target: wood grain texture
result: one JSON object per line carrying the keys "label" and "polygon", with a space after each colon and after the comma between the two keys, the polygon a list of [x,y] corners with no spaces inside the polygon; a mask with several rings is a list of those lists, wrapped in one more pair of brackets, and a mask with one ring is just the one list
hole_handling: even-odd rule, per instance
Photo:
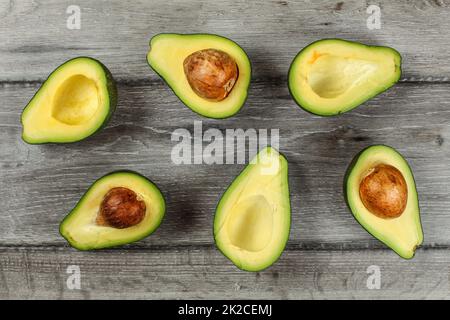
{"label": "wood grain texture", "polygon": [[[56,0],[43,1],[31,0],[4,0],[0,6],[0,81],[11,80],[15,81],[45,79],[49,72],[64,61],[75,56],[88,55],[101,60],[108,66],[116,77],[124,80],[155,79],[156,75],[149,71],[146,61],[149,39],[156,34],[163,32],[198,33],[214,33],[229,37],[238,42],[248,53],[251,59],[255,78],[286,77],[288,68],[293,58],[299,50],[309,43],[322,38],[339,37],[367,43],[392,46],[401,52],[404,58],[404,78],[412,80],[448,80],[450,76],[450,44],[448,39],[450,4],[447,0],[431,1],[416,0],[412,1],[380,1],[382,24],[381,30],[368,30],[366,26],[368,2],[361,0],[337,1],[264,1],[204,1],[200,0],[186,1],[182,0],[168,1],[95,1],[83,0],[73,3]],[[81,30],[66,29],[66,9],[71,3],[81,7]]]}
{"label": "wood grain texture", "polygon": [[[0,6],[0,298],[256,298],[292,299],[297,298],[450,298],[449,270],[450,248],[450,46],[448,39],[450,26],[448,1],[379,1],[382,12],[382,30],[366,29],[367,1],[184,1],[76,1],[82,11],[82,30],[67,30],[66,25],[68,3],[61,1],[5,0]],[[280,149],[288,158],[292,213],[292,227],[287,249],[278,263],[264,272],[250,273],[239,271],[215,249],[212,233],[213,213],[220,196],[244,165],[176,165],[171,162],[172,132],[181,127],[193,132],[194,121],[202,121],[203,129],[280,129]],[[297,52],[308,43],[325,37],[340,37],[367,43],[392,46],[402,52],[404,74],[399,84],[355,110],[337,117],[321,118],[302,111],[290,98],[286,81],[289,64]],[[205,32],[221,34],[237,41],[248,53],[253,65],[253,78],[247,103],[238,115],[225,121],[201,118],[183,105],[146,63],[149,38],[160,32]],[[424,245],[412,261],[403,261],[360,227],[347,209],[342,194],[344,173],[353,156],[364,147],[377,143],[387,144],[399,150],[410,163],[417,181],[425,239]],[[93,137],[75,144],[30,146],[21,141],[20,115],[23,108],[51,71],[65,60],[81,54],[98,58],[109,67],[118,81],[119,106],[108,126]],[[161,189],[167,200],[167,213],[161,227],[145,240],[119,248],[95,252],[79,252],[69,247],[58,233],[59,223],[94,180],[118,168],[136,170],[152,179]],[[66,288],[66,267],[70,264],[80,265],[82,273],[82,291],[71,291]],[[382,271],[382,290],[368,290],[366,268],[378,264]]]}
{"label": "wood grain texture", "polygon": [[[436,250],[426,251],[412,261],[405,261],[392,255],[386,250],[369,251],[365,250],[347,251],[308,251],[286,250],[278,263],[265,271],[254,273],[247,273],[237,270],[214,248],[205,247],[200,249],[186,247],[174,250],[135,250],[126,252],[114,250],[92,253],[54,248],[0,249],[0,298],[57,299],[209,299],[363,299],[443,299],[448,298],[449,280],[448,276],[450,257],[447,252]],[[70,264],[79,266],[81,274],[81,290],[70,290],[66,288],[67,268]],[[381,289],[367,289],[367,267],[377,264],[381,273]]]}
{"label": "wood grain texture", "polygon": [[162,82],[160,81],[144,86],[119,86],[120,103],[110,125],[98,134],[80,143],[63,145],[28,145],[21,141],[20,110],[38,87],[7,86],[0,90],[0,101],[4,101],[0,123],[0,163],[2,172],[0,188],[3,203],[0,221],[1,244],[6,245],[45,243],[52,244],[65,242],[58,234],[58,223],[78,200],[91,183],[104,174],[117,169],[133,169],[147,176],[160,186],[168,204],[165,220],[158,231],[139,245],[178,244],[212,244],[212,223],[215,207],[221,195],[244,165],[176,165],[171,162],[171,149],[177,142],[171,142],[171,134],[178,128],[186,128],[192,133],[194,121],[202,120],[204,130],[211,128],[225,129],[232,128],[280,129],[280,148],[289,161],[289,173],[293,219],[291,241],[297,243],[380,247],[379,243],[370,236],[356,223],[346,207],[342,193],[344,172],[354,155],[368,145],[381,143],[395,147],[408,159],[414,171],[419,194],[427,246],[450,246],[450,187],[448,183],[450,176],[448,161],[450,154],[450,90],[447,84],[422,85],[418,84],[402,84],[374,99],[354,111],[338,117],[325,118],[309,115],[294,104],[282,82],[254,83],[247,103],[238,116],[225,120],[209,120],[199,117],[183,105]]}

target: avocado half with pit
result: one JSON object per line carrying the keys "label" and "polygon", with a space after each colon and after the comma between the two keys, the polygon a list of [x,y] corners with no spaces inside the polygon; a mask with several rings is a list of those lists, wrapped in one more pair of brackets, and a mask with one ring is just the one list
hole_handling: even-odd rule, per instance
{"label": "avocado half with pit", "polygon": [[289,238],[291,214],[288,178],[288,164],[286,158],[273,148],[267,147],[261,151],[239,175],[232,183],[223,195],[218,204],[214,220],[214,232],[215,242],[219,250],[239,268],[248,271],[260,271],[272,265],[281,255]]}
{"label": "avocado half with pit", "polygon": [[244,104],[246,99],[251,76],[251,67],[249,59],[245,52],[238,44],[231,40],[221,36],[209,34],[158,34],[151,39],[147,60],[152,69],[161,76],[184,104],[198,114],[211,118],[227,118],[238,112]]}
{"label": "avocado half with pit", "polygon": [[160,224],[165,213],[165,201],[163,195],[154,183],[138,173],[129,171],[119,171],[104,176],[95,182],[82,197],[75,207],[60,224],[60,234],[68,241],[71,246],[80,250],[87,250],[111,247],[126,244],[140,240],[154,232]]}
{"label": "avocado half with pit", "polygon": [[407,162],[400,153],[390,147],[382,145],[374,145],[363,150],[356,156],[348,168],[345,180],[345,191],[347,204],[357,221],[371,234],[396,252],[402,258],[409,259],[413,257],[416,249],[423,241],[423,234],[421,225],[418,198],[415,182],[412,171]]}
{"label": "avocado half with pit", "polygon": [[31,144],[52,143],[64,143],[80,141],[90,136],[106,125],[116,107],[117,101],[117,89],[111,73],[100,61],[87,57],[78,57],[64,63],[52,72],[22,112],[21,120],[23,127],[22,137],[24,141]]}
{"label": "avocado half with pit", "polygon": [[300,107],[311,113],[322,116],[331,116],[346,112],[356,107],[394,85],[401,77],[401,55],[392,48],[380,46],[370,46],[355,42],[338,39],[323,39],[315,42],[302,49],[294,59],[290,67],[288,79],[289,89],[293,98]]}

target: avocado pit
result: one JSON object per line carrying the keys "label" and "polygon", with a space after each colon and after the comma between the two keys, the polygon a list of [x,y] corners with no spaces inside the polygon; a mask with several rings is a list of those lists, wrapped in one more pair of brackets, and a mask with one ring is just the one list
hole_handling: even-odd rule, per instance
{"label": "avocado pit", "polygon": [[138,199],[136,193],[128,188],[120,187],[115,187],[108,191],[108,192],[104,197],[100,206],[100,210],[96,220],[96,224],[100,225],[113,227],[118,229],[122,229],[134,226],[140,223],[144,218],[146,210],[146,205],[144,201]]}
{"label": "avocado pit", "polygon": [[239,71],[235,60],[227,53],[223,51],[215,49],[203,49],[195,52],[189,55],[183,62],[184,72],[191,87],[196,94],[205,99],[216,101],[220,101],[226,98],[233,88],[237,80]]}
{"label": "avocado pit", "polygon": [[368,174],[361,180],[359,191],[360,197],[365,207],[373,214],[381,218],[387,219],[396,218],[402,215],[407,205],[408,191],[406,182],[401,172],[393,166],[384,164],[379,164],[370,170]]}

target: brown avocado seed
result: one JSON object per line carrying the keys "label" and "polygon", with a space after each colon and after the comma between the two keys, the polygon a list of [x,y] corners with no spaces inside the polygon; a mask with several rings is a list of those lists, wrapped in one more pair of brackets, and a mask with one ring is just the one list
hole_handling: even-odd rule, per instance
{"label": "brown avocado seed", "polygon": [[127,188],[121,187],[117,187],[108,191],[103,200],[100,206],[100,211],[97,217],[96,224],[101,225],[108,226],[120,229],[127,228],[139,224],[144,218],[146,210],[146,206],[144,201],[138,200],[135,192]]}
{"label": "brown avocado seed", "polygon": [[379,164],[372,169],[366,177],[361,181],[359,191],[360,197],[364,205],[370,212],[379,217],[386,219],[399,217],[404,211],[407,205],[408,191],[406,182],[401,172],[391,165]]}
{"label": "brown avocado seed", "polygon": [[214,49],[204,49],[193,53],[186,58],[183,64],[184,68],[184,72],[190,85],[194,92],[203,98],[215,101],[220,101],[226,98],[236,83],[238,76],[238,68],[236,63],[230,55],[222,51]]}

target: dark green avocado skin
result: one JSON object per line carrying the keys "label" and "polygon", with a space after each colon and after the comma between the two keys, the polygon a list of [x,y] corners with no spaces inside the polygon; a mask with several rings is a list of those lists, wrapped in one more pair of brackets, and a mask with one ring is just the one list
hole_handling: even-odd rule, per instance
{"label": "dark green avocado skin", "polygon": [[[280,258],[283,253],[285,249],[284,248],[274,260],[274,262],[257,271],[245,268],[245,267],[233,264],[240,270],[248,272],[261,272],[269,268]],[[248,167],[248,163],[233,179],[228,185],[228,186],[222,193],[216,205],[214,213],[215,211],[216,213],[219,206],[220,201],[223,197],[227,191],[229,187],[233,184],[244,171]],[[225,252],[222,250],[221,246],[217,245],[217,242],[215,237],[214,226],[214,222],[213,225],[212,231],[215,244],[220,253],[224,255],[228,259],[229,259]],[[292,209],[291,204],[291,189],[289,185],[289,178],[288,180],[289,200],[289,204]],[[292,218],[287,231],[289,240],[291,232],[292,227]],[[281,152],[276,149],[280,156],[283,157],[287,162],[287,157]],[[289,177],[289,168],[287,168],[287,173]],[[272,148],[270,145],[266,146]]]}
{"label": "dark green avocado skin", "polygon": [[118,92],[117,88],[116,83],[109,69],[103,64],[100,61],[93,59],[94,60],[101,65],[105,73],[106,78],[107,80],[106,84],[109,98],[109,112],[102,125],[93,134],[97,133],[99,131],[105,127],[108,123],[116,109],[118,102]]}
{"label": "dark green avocado skin", "polygon": [[[58,144],[69,144],[79,142],[85,140],[94,135],[106,127],[108,123],[115,111],[118,101],[118,92],[116,82],[113,77],[109,69],[102,63],[98,60],[90,57],[84,56],[79,56],[66,61],[49,74],[47,78],[41,86],[42,87],[52,76],[57,70],[73,60],[81,58],[88,59],[92,60],[101,66],[104,71],[106,78],[106,83],[109,99],[109,110],[107,115],[101,126],[98,129],[88,136],[80,140],[75,141],[63,142],[33,142],[27,141],[22,135],[22,140],[26,143],[32,145]],[[27,108],[29,104],[39,92],[39,88],[22,111],[23,112]],[[22,127],[23,127],[22,119],[21,121],[20,119]]]}
{"label": "dark green avocado skin", "polygon": [[[343,193],[346,205],[349,211],[352,212],[351,208],[348,202],[347,185],[348,178],[359,158],[366,150],[377,145],[371,145],[364,148],[354,156],[352,160],[348,166],[344,176],[343,185]],[[355,218],[355,221],[365,230],[370,234],[372,235],[368,229]],[[395,149],[389,146],[382,144],[380,145],[391,149]],[[394,250],[393,250],[397,255],[403,259],[405,259],[405,258],[401,256]],[[414,176],[412,176],[414,181],[415,184],[415,181]],[[387,247],[389,247],[385,244],[382,244]],[[410,167],[411,173],[412,171]],[[420,223],[422,223],[420,219]],[[414,256],[410,258],[412,259]],[[352,215],[354,218],[353,214]]]}
{"label": "dark green avocado skin", "polygon": [[[372,146],[367,146],[356,154],[352,159],[352,160],[348,166],[344,175],[343,186],[343,191],[344,197],[347,207],[350,211],[351,213],[351,210],[348,202],[347,191],[346,185],[347,185],[348,178],[358,160],[361,154],[366,150]],[[363,228],[365,227],[363,226],[362,226]]]}
{"label": "dark green avocado skin", "polygon": [[[84,198],[94,186],[96,182],[108,176],[115,174],[119,174],[128,173],[136,175],[146,180],[152,184],[159,191],[162,198],[165,211],[165,205],[166,201],[163,194],[157,185],[152,181],[146,177],[135,171],[129,170],[117,170],[104,175],[93,182],[89,188],[85,191],[83,195],[78,201],[76,205],[65,217],[61,222],[59,228],[59,232],[62,237],[70,244],[70,246],[80,251],[100,250],[109,248],[119,246],[118,244],[111,245],[107,243],[100,247],[92,248],[83,246],[79,246],[70,239],[64,235],[64,233],[62,230],[64,223],[71,215],[76,213],[79,206]],[[125,245],[129,243],[138,241],[145,238],[159,228],[164,219],[161,219],[158,225],[154,229],[143,235],[138,238],[133,239],[120,245]]]}
{"label": "dark green avocado skin", "polygon": [[[232,114],[221,116],[210,117],[210,116],[199,113],[199,112],[188,107],[188,108],[196,114],[202,117],[206,117],[207,118],[220,120],[230,118],[234,116],[240,112],[242,108],[245,104],[248,98],[248,93],[247,93],[241,107]],[[153,68],[148,60],[146,59],[148,65],[163,81],[177,97],[180,101],[184,104],[183,100],[180,98],[178,96],[171,86],[160,73]],[[236,45],[240,47],[241,46],[234,41],[230,39],[220,35],[212,33],[193,33],[188,35],[196,35],[200,36],[205,35],[211,35],[219,37],[224,38],[235,43]],[[169,34],[183,35],[185,34],[177,33],[169,33],[165,32],[167,33],[160,33],[152,37],[149,42],[151,44],[153,37],[160,35]],[[249,58],[250,65],[250,69],[249,71],[250,75],[250,79],[252,76],[252,70],[253,68],[251,64],[251,60]],[[241,48],[245,51],[242,47]]]}
{"label": "dark green avocado skin", "polygon": [[[289,82],[289,75],[296,59],[302,54],[304,50],[313,45],[325,40],[337,40],[346,42],[351,43],[356,43],[353,41],[337,38],[325,38],[323,39],[317,40],[311,43],[299,51],[296,55],[292,61],[287,75],[288,89],[291,96],[295,103],[303,110],[312,115],[324,117],[331,117],[343,114],[352,110],[361,105],[361,104],[356,105],[352,108],[344,112],[339,112],[332,114],[319,114],[315,113],[301,105],[294,97],[291,86]],[[400,53],[396,49],[389,47],[391,49],[395,51],[398,55],[400,59],[399,72],[399,76],[397,80],[391,85],[377,92],[374,92],[365,102],[369,101],[376,96],[386,91],[396,84],[400,79],[402,72],[401,66],[402,58]],[[384,47],[385,46],[368,45],[358,42],[359,45],[371,48],[378,47]]]}

